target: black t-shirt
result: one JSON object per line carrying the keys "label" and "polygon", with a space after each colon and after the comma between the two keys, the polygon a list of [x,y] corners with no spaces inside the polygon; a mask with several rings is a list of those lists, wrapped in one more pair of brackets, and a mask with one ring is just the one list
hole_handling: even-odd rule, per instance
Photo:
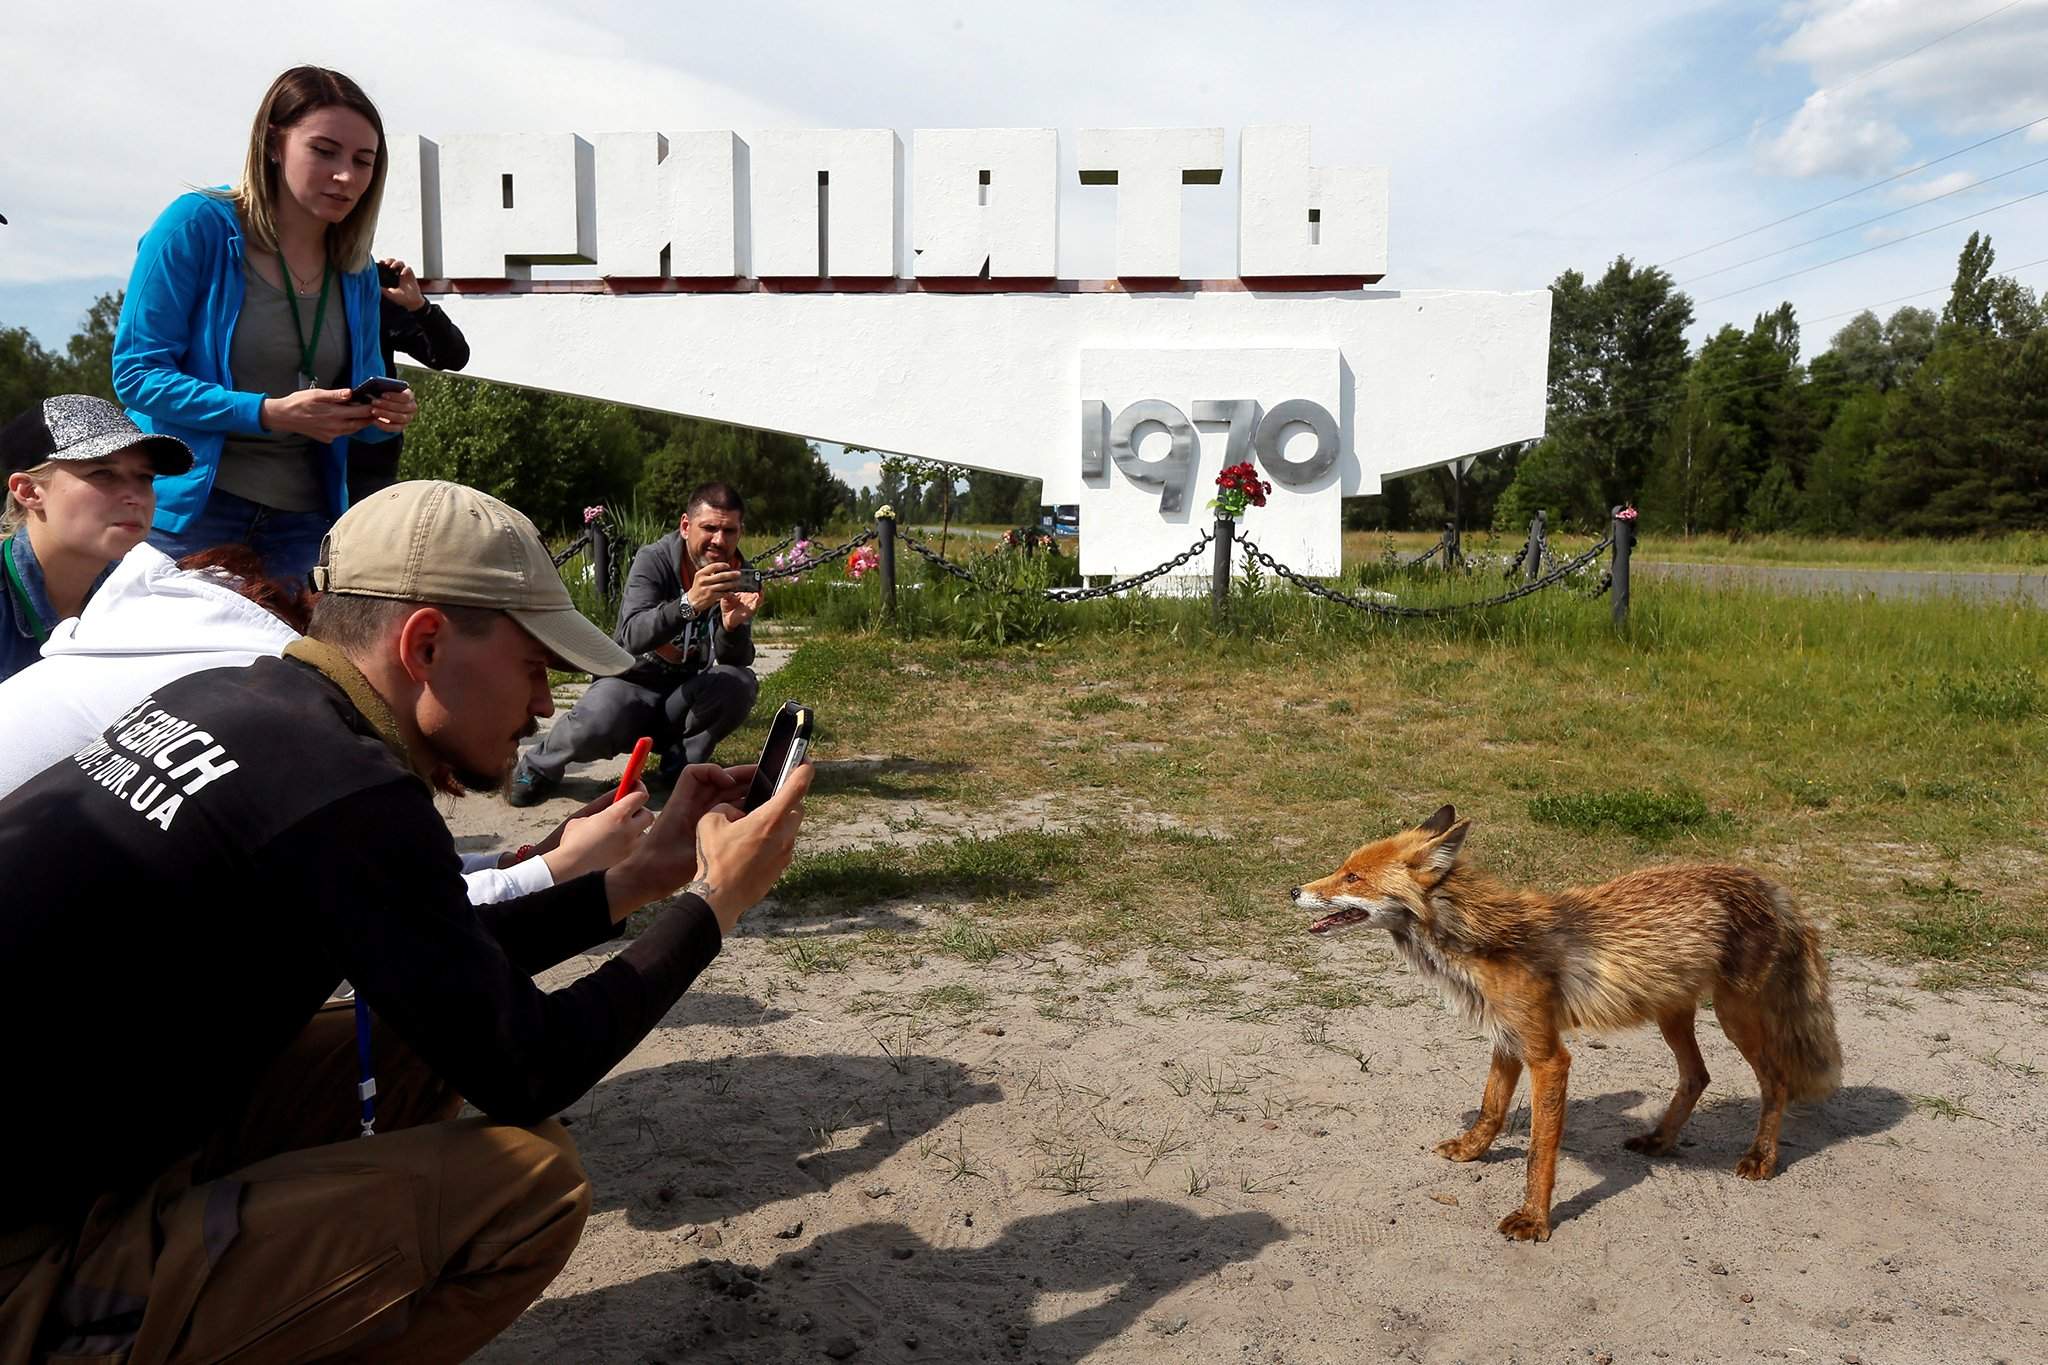
{"label": "black t-shirt", "polygon": [[708,905],[688,895],[597,970],[559,991],[542,992],[530,976],[613,935],[601,873],[495,906],[471,906],[451,837],[426,788],[335,683],[307,664],[289,657],[192,675],[159,689],[87,747],[0,800],[0,1026],[7,1118],[0,1126],[0,1169],[10,1173],[0,1230],[78,1214],[97,1194],[138,1189],[239,1111],[260,1076],[344,978],[423,1059],[483,1112],[510,1123],[533,1123],[575,1100],[639,1043],[719,949],[720,931]]}

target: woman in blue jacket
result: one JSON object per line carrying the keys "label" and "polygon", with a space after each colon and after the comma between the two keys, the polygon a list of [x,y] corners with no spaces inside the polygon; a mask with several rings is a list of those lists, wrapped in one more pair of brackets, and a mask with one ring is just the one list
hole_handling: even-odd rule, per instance
{"label": "woman in blue jacket", "polygon": [[380,352],[380,294],[371,247],[388,159],[378,110],[351,79],[318,67],[298,67],[276,78],[257,112],[240,186],[185,194],[167,208],[141,241],[115,340],[112,374],[117,394],[142,429],[181,438],[194,452],[190,472],[158,479],[151,542],[173,558],[224,543],[249,543],[273,576],[297,580],[311,569],[322,537],[345,507],[349,441],[381,441],[402,430],[417,410],[409,391],[351,403],[351,388],[385,372]]}

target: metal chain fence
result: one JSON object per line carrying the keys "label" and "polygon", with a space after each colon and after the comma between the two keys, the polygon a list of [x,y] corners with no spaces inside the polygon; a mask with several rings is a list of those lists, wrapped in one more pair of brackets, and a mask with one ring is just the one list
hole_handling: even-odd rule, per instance
{"label": "metal chain fence", "polygon": [[[807,553],[801,560],[781,567],[761,570],[758,576],[764,581],[796,577],[842,559],[875,538],[876,532],[871,528],[861,532],[845,543],[830,550],[814,554]],[[759,563],[761,559],[776,552],[772,550],[755,557],[752,563]]]}
{"label": "metal chain fence", "polygon": [[1047,589],[1044,593],[1047,599],[1057,602],[1078,602],[1110,596],[1141,586],[1186,564],[1199,555],[1214,542],[1213,532],[1205,532],[1199,540],[1174,558],[1140,574],[1118,581],[1094,587],[1061,588]]}
{"label": "metal chain fence", "polygon": [[1261,548],[1241,529],[1234,538],[1259,565],[1313,596],[1365,613],[1404,619],[1435,619],[1506,604],[1550,587],[1595,561],[1613,543],[1610,535],[1548,574],[1512,590],[1483,600],[1430,607],[1415,607],[1369,601],[1327,586],[1282,564]]}
{"label": "metal chain fence", "polygon": [[973,586],[976,582],[972,573],[951,561],[906,531],[899,528],[895,537],[903,544],[944,572]]}
{"label": "metal chain fence", "polygon": [[793,533],[776,544],[751,556],[747,557],[746,562],[749,566],[757,566],[772,561],[773,557],[795,543],[796,537]]}
{"label": "metal chain fence", "polygon": [[558,570],[577,554],[585,550],[590,544],[590,533],[587,529],[580,533],[559,551],[551,557],[554,565]]}
{"label": "metal chain fence", "polygon": [[[1050,588],[1042,590],[1042,596],[1053,602],[1080,602],[1112,596],[1146,584],[1185,565],[1214,543],[1213,532],[1204,532],[1200,539],[1180,554],[1142,573],[1109,583],[1090,587]],[[949,560],[910,533],[898,530],[897,536],[906,546],[945,573],[972,586],[982,586],[970,571]],[[1005,586],[1002,590],[1021,594],[1026,590]]]}

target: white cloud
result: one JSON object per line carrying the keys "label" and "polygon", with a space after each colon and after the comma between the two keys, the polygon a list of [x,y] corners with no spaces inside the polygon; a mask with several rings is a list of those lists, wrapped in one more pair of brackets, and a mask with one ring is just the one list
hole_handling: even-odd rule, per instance
{"label": "white cloud", "polygon": [[[1391,288],[1537,289],[1569,266],[1596,275],[1618,254],[1654,263],[1783,215],[1821,196],[1800,180],[1762,177],[1743,130],[1796,100],[1765,80],[1802,72],[1823,89],[1968,20],[1981,0],[1820,0],[1788,10],[1773,35],[1758,35],[1753,17],[1704,0],[1650,0],[1630,6],[1533,6],[1506,0],[1454,0],[1395,13],[1335,0],[1251,8],[1234,0],[1190,0],[1169,9],[1050,0],[1023,9],[880,0],[857,6],[793,0],[683,7],[648,0],[454,0],[363,23],[306,27],[248,0],[189,0],[176,7],[73,0],[10,9],[0,55],[0,214],[0,326],[11,320],[11,282],[126,275],[137,236],[182,187],[233,176],[256,98],[278,69],[311,58],[351,72],[372,92],[393,132],[781,127],[1054,126],[1063,142],[1062,274],[1100,277],[1112,268],[1115,190],[1078,186],[1072,164],[1073,133],[1087,126],[1223,124],[1231,135],[1251,122],[1309,122],[1319,162],[1391,168]],[[1971,138],[1921,147],[1929,128],[1983,135],[2043,111],[2011,112],[2039,96],[2048,5],[2035,0],[1763,132],[1811,168],[1848,147],[1897,167]],[[1702,308],[1698,332],[1792,299],[1803,313],[1856,305],[1951,275],[1956,244],[1940,235]],[[1235,273],[1234,178],[1187,192],[1185,266],[1191,276]],[[1863,201],[1675,269],[1683,277],[1870,215]],[[1985,220],[2013,260],[2048,255],[2048,213],[2021,218],[2042,203]],[[1731,289],[1796,267],[1774,261],[1715,281]],[[1915,142],[1893,149],[1886,126]]]}
{"label": "white cloud", "polygon": [[1917,204],[1960,191],[1978,183],[1981,177],[1973,171],[1956,171],[1922,180],[1907,180],[1893,191],[1890,197],[1896,202],[1904,204]]}
{"label": "white cloud", "polygon": [[1783,132],[1760,148],[1760,158],[1766,168],[1780,174],[1800,178],[1840,174],[1866,180],[1897,168],[1904,154],[1912,147],[1911,139],[1894,122],[1870,110],[1852,95],[1840,98],[1818,91],[1808,99]]}
{"label": "white cloud", "polygon": [[726,126],[803,123],[795,110],[716,79],[693,75],[657,58],[665,44],[645,44],[534,0],[416,6],[399,19],[317,26],[280,22],[275,7],[238,0],[173,6],[70,4],[12,6],[0,62],[0,181],[11,226],[0,230],[0,281],[128,273],[137,239],[169,201],[189,186],[222,183],[238,175],[255,105],[276,73],[310,59],[349,73],[369,92],[390,131],[499,131]]}
{"label": "white cloud", "polygon": [[[2002,10],[1992,2],[1935,4],[1922,0],[1801,0],[1784,8],[1783,17],[1793,31],[1766,56],[1777,63],[1804,65],[1817,88],[1784,129],[1759,143],[1759,159],[1765,167],[1796,178],[1838,174],[1870,176],[1897,169],[1915,147],[1910,129],[1928,129],[1945,138],[1999,131],[2041,115],[2042,72],[2048,69],[2048,6],[2027,2]],[[2029,137],[2048,137],[2048,125],[2039,125]]]}

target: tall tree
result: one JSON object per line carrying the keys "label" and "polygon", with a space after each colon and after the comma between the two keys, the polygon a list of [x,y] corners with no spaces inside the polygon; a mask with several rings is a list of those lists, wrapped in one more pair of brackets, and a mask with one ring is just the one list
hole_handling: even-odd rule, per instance
{"label": "tall tree", "polygon": [[1811,466],[1801,521],[1807,529],[1823,534],[1850,535],[1867,528],[1865,506],[1877,473],[1877,446],[1883,432],[1887,400],[1875,387],[1861,387],[1841,404],[1822,439]]}
{"label": "tall tree", "polygon": [[1625,257],[1616,259],[1597,283],[1589,285],[1578,271],[1565,271],[1554,284],[1549,383],[1549,434],[1520,464],[1515,487],[1502,497],[1497,520],[1519,521],[1539,506],[1578,519],[1604,519],[1607,506],[1639,499],[1657,456],[1663,431],[1678,399],[1688,360],[1684,332],[1692,320],[1691,300],[1674,290],[1670,276],[1655,267],[1638,268]]}
{"label": "tall tree", "polygon": [[668,441],[649,458],[637,491],[642,509],[669,520],[680,514],[689,492],[704,481],[719,480],[731,483],[748,501],[748,524],[758,532],[781,531],[799,525],[814,528],[851,509],[852,492],[833,474],[817,448],[799,437],[689,418],[676,418]]}
{"label": "tall tree", "polygon": [[401,466],[405,478],[444,478],[478,487],[522,510],[544,530],[557,531],[580,524],[583,506],[629,499],[641,465],[642,439],[627,408],[452,375],[409,369],[404,373],[418,397],[419,414],[407,431]]}
{"label": "tall tree", "polygon": [[85,316],[82,327],[69,339],[66,355],[59,368],[59,381],[67,392],[90,394],[111,401],[115,400],[112,378],[112,355],[115,332],[118,326],[124,291],[115,291],[98,297]]}
{"label": "tall tree", "polygon": [[1995,255],[1990,238],[1974,230],[1960,253],[1950,297],[1942,312],[1941,320],[1944,325],[1966,327],[1988,332],[1993,326],[1993,302],[1998,290],[1992,271]]}
{"label": "tall tree", "polygon": [[34,336],[23,327],[0,329],[0,422],[6,422],[53,393],[62,391],[55,386],[60,362],[38,343]]}

